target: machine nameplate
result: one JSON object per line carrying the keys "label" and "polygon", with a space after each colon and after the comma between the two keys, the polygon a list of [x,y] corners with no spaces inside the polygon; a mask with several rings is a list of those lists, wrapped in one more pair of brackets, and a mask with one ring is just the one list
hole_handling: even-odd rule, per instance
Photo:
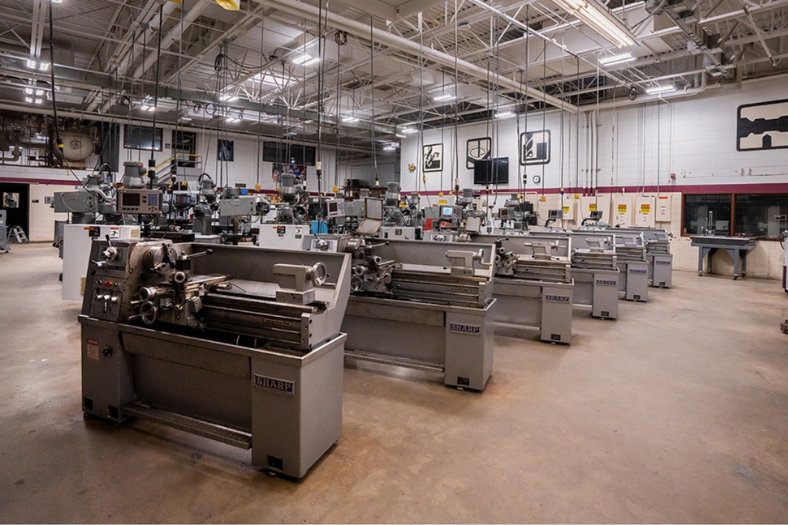
{"label": "machine nameplate", "polygon": [[295,383],[293,382],[254,374],[255,386],[274,392],[292,396],[295,396]]}
{"label": "machine nameplate", "polygon": [[656,262],[657,264],[670,265],[672,264],[672,261],[668,260],[656,260]]}
{"label": "machine nameplate", "polygon": [[630,268],[629,270],[629,274],[646,274],[648,270],[642,269]]}
{"label": "machine nameplate", "polygon": [[595,284],[602,286],[617,286],[617,282],[613,280],[603,280],[597,279]]}
{"label": "machine nameplate", "polygon": [[459,324],[455,323],[450,323],[449,328],[450,332],[462,334],[467,335],[480,335],[480,326]]}
{"label": "machine nameplate", "polygon": [[87,357],[91,359],[98,360],[99,358],[99,341],[95,339],[89,338],[86,341],[86,351]]}
{"label": "machine nameplate", "polygon": [[546,301],[563,303],[569,303],[571,299],[567,296],[547,295],[546,295],[545,294],[545,299]]}
{"label": "machine nameplate", "polygon": [[280,327],[291,328],[293,327],[293,322],[289,321],[273,319],[263,319],[263,323],[266,324],[278,326]]}

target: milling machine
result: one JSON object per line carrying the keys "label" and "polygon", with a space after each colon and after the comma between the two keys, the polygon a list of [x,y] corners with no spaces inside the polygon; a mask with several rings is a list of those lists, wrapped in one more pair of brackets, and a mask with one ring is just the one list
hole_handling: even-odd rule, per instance
{"label": "milling machine", "polygon": [[340,332],[350,286],[350,258],[343,254],[261,250],[256,248],[193,243],[173,243],[169,240],[125,240],[113,242],[94,241],[80,321],[82,328],[82,390],[83,412],[121,424],[136,416],[250,450],[252,465],[299,479],[339,439],[341,431],[344,334]]}

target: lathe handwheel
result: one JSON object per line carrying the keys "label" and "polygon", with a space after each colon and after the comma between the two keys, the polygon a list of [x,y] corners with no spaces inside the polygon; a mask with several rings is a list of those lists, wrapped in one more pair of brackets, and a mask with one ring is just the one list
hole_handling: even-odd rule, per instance
{"label": "lathe handwheel", "polygon": [[140,317],[144,324],[151,325],[156,321],[158,310],[157,306],[153,302],[149,301],[143,304],[140,310]]}
{"label": "lathe handwheel", "polygon": [[323,262],[318,262],[311,267],[308,272],[308,276],[316,286],[321,286],[325,282],[328,275],[326,266]]}

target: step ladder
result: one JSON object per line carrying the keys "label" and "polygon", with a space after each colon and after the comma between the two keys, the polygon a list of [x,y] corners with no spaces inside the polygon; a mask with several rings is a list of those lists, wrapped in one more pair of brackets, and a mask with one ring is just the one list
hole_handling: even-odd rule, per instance
{"label": "step ladder", "polygon": [[23,229],[19,226],[14,226],[10,228],[10,232],[14,239],[17,244],[21,244],[29,242],[29,241]]}

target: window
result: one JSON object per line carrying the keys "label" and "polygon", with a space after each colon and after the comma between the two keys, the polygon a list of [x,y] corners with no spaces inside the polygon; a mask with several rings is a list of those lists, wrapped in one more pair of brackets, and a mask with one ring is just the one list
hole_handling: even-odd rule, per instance
{"label": "window", "polygon": [[767,239],[778,239],[781,231],[788,229],[788,194],[718,194],[700,195],[684,194],[683,213],[683,234],[688,235],[704,234],[710,229],[718,235],[725,235],[759,237]]}
{"label": "window", "polygon": [[124,125],[124,148],[129,149],[133,149],[162,151],[162,143],[163,131],[160,127],[155,129],[155,144],[153,138],[154,134],[152,128],[132,125]]}
{"label": "window", "polygon": [[684,234],[704,234],[712,228],[717,235],[731,235],[730,227],[732,207],[732,198],[730,194],[694,195],[684,194],[684,219],[683,230]]}
{"label": "window", "polygon": [[756,236],[777,239],[781,231],[788,228],[788,195],[772,194],[768,195],[735,195],[735,223],[734,228],[737,235]]}
{"label": "window", "polygon": [[300,164],[310,166],[316,165],[316,147],[304,146],[296,144],[286,144],[274,142],[264,142],[263,153],[263,160],[269,162]]}

